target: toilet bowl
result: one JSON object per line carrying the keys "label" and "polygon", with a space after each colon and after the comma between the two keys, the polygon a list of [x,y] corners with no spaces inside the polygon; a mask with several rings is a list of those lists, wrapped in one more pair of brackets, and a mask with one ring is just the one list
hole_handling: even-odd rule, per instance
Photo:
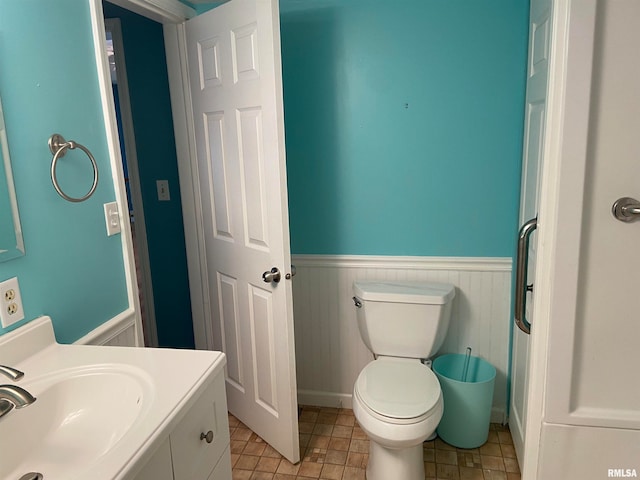
{"label": "toilet bowl", "polygon": [[423,448],[422,444],[436,429],[443,415],[443,402],[439,383],[434,373],[419,361],[389,357],[379,357],[362,370],[354,387],[353,406],[354,413],[362,430],[367,434],[370,442],[370,452],[367,473],[367,480],[399,479],[406,480],[424,480]]}
{"label": "toilet bowl", "polygon": [[446,284],[395,282],[354,282],[354,298],[361,337],[376,359],[366,365],[360,373],[354,385],[352,404],[355,416],[361,428],[368,436],[370,445],[367,472],[367,480],[424,480],[423,442],[434,433],[443,415],[442,393],[437,377],[421,360],[435,354],[442,344],[447,331],[455,287]]}

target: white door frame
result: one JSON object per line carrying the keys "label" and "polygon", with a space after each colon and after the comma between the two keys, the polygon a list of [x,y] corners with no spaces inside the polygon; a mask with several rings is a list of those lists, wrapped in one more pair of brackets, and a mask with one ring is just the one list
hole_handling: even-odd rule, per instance
{"label": "white door frame", "polygon": [[547,363],[550,326],[552,322],[565,321],[575,316],[566,309],[576,306],[571,300],[571,290],[576,288],[576,279],[571,277],[577,275],[578,251],[572,248],[575,240],[561,243],[557,241],[559,230],[569,232],[579,240],[586,159],[593,56],[593,42],[597,0],[554,0],[550,54],[546,125],[543,152],[544,165],[541,183],[538,225],[538,252],[536,262],[536,279],[538,287],[533,302],[537,320],[532,328],[529,379],[528,408],[526,421],[525,456],[521,467],[523,480],[532,480],[538,478],[541,431],[545,413],[545,394],[548,380]]}
{"label": "white door frame", "polygon": [[[119,100],[124,144],[129,174],[129,189],[137,226],[136,232],[137,260],[140,267],[142,292],[142,303],[144,307],[144,320],[143,325],[145,342],[146,346],[157,347],[158,341],[149,253],[139,171],[133,118],[131,108],[122,32],[120,18],[104,19],[105,29],[110,31],[112,35],[115,62],[118,81]],[[128,209],[121,210],[122,221],[130,220],[128,216]]]}
{"label": "white door frame", "polygon": [[[186,42],[182,22],[196,15],[196,11],[175,0],[112,0],[108,0],[112,3],[164,25],[165,44],[177,155],[189,278],[195,346],[199,349],[212,349],[213,337],[206,319],[210,317],[210,306],[204,292],[208,291],[207,273],[203,262],[204,254],[204,236],[197,178],[198,171],[193,172],[191,159],[195,158],[195,139],[190,104],[190,93],[186,65]],[[95,41],[95,45],[99,82],[101,90],[105,122],[112,163],[113,178],[120,211],[126,211],[127,204],[115,116],[105,44]],[[102,0],[89,0],[91,9],[91,20],[95,38],[103,39],[105,35]],[[123,235],[123,250],[130,252],[127,273],[128,283],[136,280],[129,221],[121,223],[128,234]],[[138,335],[142,338],[142,327],[138,313]],[[138,303],[136,287],[134,297],[129,301]]]}

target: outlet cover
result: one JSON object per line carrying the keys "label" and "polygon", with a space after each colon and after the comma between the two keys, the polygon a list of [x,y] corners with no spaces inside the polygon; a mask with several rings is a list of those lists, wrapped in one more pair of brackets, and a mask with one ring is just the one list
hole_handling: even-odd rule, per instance
{"label": "outlet cover", "polygon": [[25,318],[17,276],[12,278],[0,283],[0,324],[5,328]]}

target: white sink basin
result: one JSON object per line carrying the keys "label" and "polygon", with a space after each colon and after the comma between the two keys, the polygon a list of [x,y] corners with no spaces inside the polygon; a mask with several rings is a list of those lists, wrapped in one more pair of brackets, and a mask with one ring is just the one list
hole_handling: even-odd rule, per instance
{"label": "white sink basin", "polygon": [[45,479],[71,479],[95,467],[96,463],[125,437],[143,418],[151,402],[153,388],[150,380],[144,372],[134,367],[123,365],[99,365],[72,369],[28,381],[16,383],[37,398],[36,402],[21,409],[14,409],[0,419],[0,478],[9,480],[16,479],[29,472],[41,472]]}

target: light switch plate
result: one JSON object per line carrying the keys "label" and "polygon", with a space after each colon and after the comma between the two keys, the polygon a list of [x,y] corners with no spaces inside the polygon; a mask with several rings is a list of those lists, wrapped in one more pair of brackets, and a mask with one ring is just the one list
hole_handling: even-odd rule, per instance
{"label": "light switch plate", "polygon": [[25,318],[18,281],[17,277],[14,277],[0,283],[0,321],[3,327],[7,327]]}
{"label": "light switch plate", "polygon": [[170,197],[169,184],[168,180],[157,180],[156,182],[157,186],[157,190],[158,198],[159,201],[170,201]]}
{"label": "light switch plate", "polygon": [[107,235],[110,236],[121,232],[120,218],[117,203],[115,202],[112,202],[104,204],[104,212],[106,225]]}

